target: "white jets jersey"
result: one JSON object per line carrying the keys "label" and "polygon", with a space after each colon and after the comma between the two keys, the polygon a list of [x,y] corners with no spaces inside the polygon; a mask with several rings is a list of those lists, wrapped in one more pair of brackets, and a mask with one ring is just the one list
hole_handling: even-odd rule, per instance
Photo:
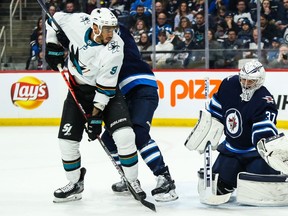
{"label": "white jets jersey", "polygon": [[[114,33],[111,41],[105,45],[99,44],[89,38],[93,29],[91,29],[92,24],[90,20],[90,15],[83,13],[72,13],[56,12],[53,17],[65,33],[70,41],[69,48],[69,55],[68,68],[70,72],[75,78],[76,82],[80,84],[87,84],[92,86],[96,86],[97,90],[94,100],[94,102],[98,102],[105,105],[108,103],[110,97],[114,95],[115,93],[119,72],[121,68],[124,55],[123,51],[124,43],[118,34]],[[56,32],[57,28],[52,21],[52,26],[46,23],[47,35],[46,43],[59,43],[56,36]]]}

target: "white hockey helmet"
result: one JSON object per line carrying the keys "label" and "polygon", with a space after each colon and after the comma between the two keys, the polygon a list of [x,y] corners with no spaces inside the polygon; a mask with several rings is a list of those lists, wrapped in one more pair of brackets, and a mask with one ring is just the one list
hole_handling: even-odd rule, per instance
{"label": "white hockey helmet", "polygon": [[103,26],[108,26],[117,27],[118,23],[118,21],[115,15],[107,8],[97,8],[93,10],[90,15],[91,19],[92,26],[91,27],[93,30],[93,24],[96,24],[100,30],[101,31]]}
{"label": "white hockey helmet", "polygon": [[257,90],[264,84],[265,78],[265,70],[262,64],[257,60],[253,60],[251,61],[246,63],[242,68],[239,73],[239,79],[242,88],[242,92],[241,96],[242,100],[247,101],[249,101],[252,97],[256,90]]}

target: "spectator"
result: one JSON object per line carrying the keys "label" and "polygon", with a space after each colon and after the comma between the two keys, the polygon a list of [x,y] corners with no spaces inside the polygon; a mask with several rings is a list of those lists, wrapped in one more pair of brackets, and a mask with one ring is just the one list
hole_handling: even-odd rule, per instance
{"label": "spectator", "polygon": [[252,34],[252,30],[253,32],[252,27],[250,21],[248,19],[244,19],[241,24],[242,28],[239,32],[238,35],[238,39],[242,41],[243,44],[245,44],[252,41],[253,37]]}
{"label": "spectator", "polygon": [[277,12],[274,8],[273,10],[271,6],[270,0],[263,0],[261,6],[261,13],[265,14],[267,16],[268,22],[272,24],[273,22],[273,25],[276,21],[277,17]]}
{"label": "spectator", "polygon": [[288,45],[286,44],[282,44],[279,48],[279,53],[278,58],[268,64],[268,67],[271,68],[288,68]]}
{"label": "spectator", "polygon": [[[190,28],[190,29],[192,28],[192,24],[188,18],[184,16],[185,17],[181,17],[179,25],[173,35],[175,35],[176,39],[182,42],[183,41],[185,40],[184,33],[185,29]],[[193,36],[194,38],[194,33]]]}
{"label": "spectator", "polygon": [[[50,5],[48,8],[48,10],[49,14],[53,17],[54,14],[56,13],[57,9],[55,5]],[[48,18],[47,16],[46,19]]]}
{"label": "spectator", "polygon": [[39,35],[42,35],[42,16],[38,18],[36,28],[35,26],[30,37],[30,46],[32,46],[37,40]]}
{"label": "spectator", "polygon": [[226,7],[224,6],[220,6],[222,7],[217,8],[217,14],[210,17],[212,18],[211,22],[212,21],[211,26],[209,22],[210,27],[212,26],[216,27],[219,24],[223,22],[224,22],[226,13]]}
{"label": "spectator", "polygon": [[220,23],[217,24],[215,30],[216,28],[215,34],[215,38],[219,41],[223,42],[225,38],[227,38],[228,31],[224,31],[225,27],[226,26],[224,22]]}
{"label": "spectator", "polygon": [[237,11],[234,16],[234,22],[237,23],[242,17],[242,19],[246,18],[250,21],[251,25],[254,25],[254,20],[253,22],[251,14],[248,10],[246,5],[246,1],[244,0],[238,0],[237,5]]}
{"label": "spectator", "polygon": [[177,14],[174,19],[174,31],[177,31],[180,24],[180,19],[183,17],[187,17],[192,24],[193,22],[193,15],[189,10],[188,5],[187,7],[187,2],[183,1],[182,1],[179,6]]}
{"label": "spectator", "polygon": [[140,19],[144,21],[146,26],[150,28],[151,24],[151,16],[149,16],[143,12],[145,12],[145,9],[143,5],[138,5],[136,8],[136,12],[131,15],[130,13],[130,22],[129,20],[130,25],[128,29],[129,29],[134,26],[135,26],[136,23],[138,19]]}
{"label": "spectator", "polygon": [[130,13],[131,16],[133,16],[137,13],[136,10],[138,6],[143,6],[144,8],[144,15],[151,18],[152,14],[152,0],[135,0],[135,2],[131,4]]}
{"label": "spectator", "polygon": [[224,41],[222,44],[223,53],[223,57],[222,61],[218,60],[217,63],[216,67],[219,68],[238,68],[238,60],[242,58],[242,51],[241,53],[242,43],[237,38],[237,34],[236,30],[232,29],[228,30],[228,36]]}
{"label": "spectator", "polygon": [[158,0],[158,1],[155,2],[155,10],[156,16],[157,18],[160,13],[165,13],[165,8],[163,6],[162,2]]}
{"label": "spectator", "polygon": [[243,48],[248,48],[248,52],[243,52],[243,57],[246,58],[257,58],[262,62],[266,62],[266,55],[265,50],[269,48],[269,40],[265,38],[262,35],[261,40],[260,47],[262,51],[261,53],[261,57],[259,56],[258,55],[258,29],[256,28],[254,28],[252,32],[252,41],[249,42],[244,45],[245,47]]}
{"label": "spectator", "polygon": [[261,14],[260,19],[261,35],[261,37],[263,37],[269,40],[270,41],[275,37],[281,37],[281,32],[279,32],[275,25],[269,23],[268,16],[264,14]]}
{"label": "spectator", "polygon": [[281,42],[280,38],[276,37],[275,36],[272,40],[270,49],[268,50],[267,55],[267,60],[268,64],[273,61],[278,58],[279,54],[279,48],[281,44]]}
{"label": "spectator", "polygon": [[179,5],[178,0],[168,0],[167,4],[166,2],[166,7],[165,11],[167,12],[167,19],[170,21],[174,21],[175,15],[176,17],[178,7]]}
{"label": "spectator", "polygon": [[205,29],[205,24],[204,11],[197,13],[195,17],[195,24],[192,25],[192,29],[194,30],[195,36],[195,41],[198,47],[202,49],[206,48],[205,47]]}
{"label": "spectator", "polygon": [[222,7],[224,6],[225,8],[228,7],[229,0],[212,0],[214,1],[209,1],[209,10],[208,8],[209,14],[211,14],[215,16],[217,13],[218,15],[218,10]]}
{"label": "spectator", "polygon": [[276,24],[278,30],[283,31],[285,30],[288,25],[288,0],[282,0],[282,3],[277,11],[277,19],[275,24]]}
{"label": "spectator", "polygon": [[[170,37],[170,36],[172,33],[172,27],[171,25],[167,23],[167,17],[165,13],[160,13],[157,18],[157,22],[155,31],[155,35],[158,35],[159,31],[165,31],[167,33],[167,37],[171,38]],[[149,38],[151,42],[152,40],[152,36],[153,28],[151,27],[148,36],[149,34]],[[156,37],[156,45],[159,41],[159,37]]]}
{"label": "spectator", "polygon": [[216,63],[218,59],[222,59],[223,57],[223,51],[220,43],[216,40],[215,36],[215,32],[211,29],[208,30],[209,49],[209,68],[212,69],[216,68]]}
{"label": "spectator", "polygon": [[201,60],[197,57],[199,56],[197,50],[198,48],[195,42],[194,41],[194,33],[193,29],[187,28],[184,32],[184,41],[179,44],[180,45],[175,46],[175,50],[181,50],[181,52],[179,52],[175,55],[173,59],[177,61],[179,67],[179,62],[180,64],[180,66],[186,68],[190,66],[196,61]]}
{"label": "spectator", "polygon": [[234,29],[238,34],[239,30],[242,28],[240,26],[240,29],[239,29],[238,25],[235,23],[234,18],[234,14],[232,12],[228,11],[227,11],[225,15],[224,22],[224,32],[226,35],[229,29]]}
{"label": "spectator", "polygon": [[140,52],[141,52],[142,58],[145,61],[152,67],[151,53],[143,53],[146,52],[152,52],[152,46],[150,41],[149,40],[148,34],[145,32],[140,35],[140,39],[138,43],[137,42],[137,46]]}
{"label": "spectator", "polygon": [[[205,0],[196,0],[194,4],[193,3],[190,7],[188,6],[189,7],[191,11],[195,18],[196,14],[198,14],[200,12],[204,12],[205,8]],[[189,3],[188,4],[189,6]]]}
{"label": "spectator", "polygon": [[32,55],[32,50],[33,46],[38,43],[38,38],[41,34],[42,37],[42,16],[38,18],[36,27],[33,30],[31,35],[30,36],[30,43],[29,56],[26,62],[26,64],[25,69],[28,70],[30,63]]}
{"label": "spectator", "polygon": [[60,7],[59,3],[60,3],[61,5],[62,2],[63,1],[61,0],[61,2],[58,2],[60,1],[58,0],[46,0],[45,5],[48,10],[50,6],[53,5],[56,7],[56,11],[59,11],[60,10],[59,5]]}
{"label": "spectator", "polygon": [[77,3],[75,1],[71,0],[67,0],[65,4],[64,11],[64,12],[69,13],[73,13],[79,11],[79,7],[77,7]]}
{"label": "spectator", "polygon": [[91,14],[92,11],[96,8],[97,8],[97,0],[88,0],[86,6],[86,13]]}
{"label": "spectator", "polygon": [[[174,48],[173,44],[169,41],[167,39],[167,35],[165,30],[162,30],[158,32],[158,39],[159,41],[156,46],[155,49],[157,53],[155,55],[156,66],[157,68],[161,68],[165,66],[166,64],[166,59],[170,58],[174,55],[171,53],[165,53],[168,51],[173,51],[174,49]],[[153,59],[153,54],[151,54],[151,59]],[[162,54],[161,51],[164,51]]]}
{"label": "spectator", "polygon": [[31,70],[42,69],[43,52],[42,54],[41,51],[42,53],[43,38],[42,34],[38,36],[37,41],[33,44],[31,48],[31,52],[29,57],[29,61],[28,59],[26,67],[27,70]]}
{"label": "spectator", "polygon": [[132,28],[130,30],[131,33],[134,38],[135,42],[138,43],[140,38],[140,35],[143,33],[148,31],[148,28],[146,26],[144,21],[140,19],[139,18],[136,22],[135,26]]}

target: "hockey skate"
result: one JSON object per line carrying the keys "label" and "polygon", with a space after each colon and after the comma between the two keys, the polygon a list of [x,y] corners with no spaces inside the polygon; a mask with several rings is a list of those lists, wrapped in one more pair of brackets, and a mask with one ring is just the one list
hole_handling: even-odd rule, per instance
{"label": "hockey skate", "polygon": [[112,190],[115,192],[123,192],[128,191],[127,185],[126,184],[124,180],[120,180],[122,181],[113,184],[112,186]]}
{"label": "hockey skate", "polygon": [[[140,183],[140,182],[137,178],[135,181],[129,182],[131,186],[138,195],[142,201],[143,200],[146,198],[146,194],[142,189]],[[130,190],[129,186],[128,188],[129,190],[136,200],[139,200],[137,196],[136,198],[136,196],[132,190]]]}
{"label": "hockey skate", "polygon": [[159,202],[166,202],[173,201],[179,198],[175,191],[176,185],[175,187],[174,180],[172,180],[170,175],[168,171],[167,171],[162,175],[160,175],[158,176],[156,188],[151,191],[152,196],[154,196],[154,199]]}
{"label": "hockey skate", "polygon": [[53,202],[56,203],[66,202],[80,200],[82,197],[82,193],[84,190],[84,177],[86,173],[86,170],[83,166],[80,170],[81,174],[80,173],[80,178],[77,183],[69,183],[65,186],[58,189],[54,192],[54,198]]}

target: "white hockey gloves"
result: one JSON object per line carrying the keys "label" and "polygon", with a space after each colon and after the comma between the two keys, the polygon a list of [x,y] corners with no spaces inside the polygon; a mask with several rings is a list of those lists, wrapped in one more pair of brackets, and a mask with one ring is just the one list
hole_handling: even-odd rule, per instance
{"label": "white hockey gloves", "polygon": [[199,119],[196,125],[186,140],[185,144],[184,145],[190,150],[197,150],[201,154],[205,152],[205,147],[206,149],[207,144],[211,144],[211,146],[212,150],[216,150],[220,139],[223,133],[224,127],[216,118],[212,117],[210,113],[206,110],[200,110],[200,114]]}
{"label": "white hockey gloves", "polygon": [[257,144],[257,148],[259,153],[261,156],[268,164],[270,166],[274,169],[288,175],[288,140],[283,133],[279,134],[266,139],[264,138],[260,140]]}

